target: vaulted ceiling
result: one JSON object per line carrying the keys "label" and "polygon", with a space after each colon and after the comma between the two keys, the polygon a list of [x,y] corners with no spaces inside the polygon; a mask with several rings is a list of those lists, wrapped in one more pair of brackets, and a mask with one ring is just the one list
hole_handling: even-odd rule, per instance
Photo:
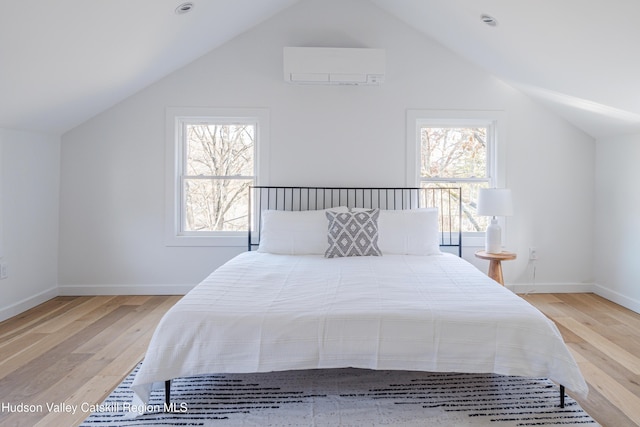
{"label": "vaulted ceiling", "polygon": [[[188,14],[177,14],[173,11],[185,0],[0,0],[0,127],[61,134],[224,43],[301,0],[191,0],[195,7]],[[544,104],[595,138],[640,132],[640,56],[637,52],[640,41],[640,2],[636,0],[530,0],[367,0]],[[499,25],[487,26],[480,18],[484,13],[493,16]]]}

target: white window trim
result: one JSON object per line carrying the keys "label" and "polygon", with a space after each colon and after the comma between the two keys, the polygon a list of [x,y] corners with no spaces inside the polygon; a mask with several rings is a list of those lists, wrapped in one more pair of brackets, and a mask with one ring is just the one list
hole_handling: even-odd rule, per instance
{"label": "white window trim", "polygon": [[[457,126],[465,127],[472,126],[487,126],[492,133],[493,142],[487,151],[487,171],[490,177],[490,186],[504,188],[506,181],[506,135],[506,115],[504,111],[484,110],[441,110],[412,109],[407,110],[406,127],[406,186],[415,187],[420,185],[419,173],[420,163],[420,128],[425,125],[434,127]],[[483,247],[485,232],[472,233],[466,231],[463,235],[463,247]],[[498,218],[503,230],[503,236],[506,235],[506,225],[503,218]]]}
{"label": "white window trim", "polygon": [[180,141],[182,130],[181,123],[186,119],[219,120],[226,119],[257,123],[255,155],[254,161],[256,185],[262,183],[268,183],[269,147],[269,110],[257,108],[220,108],[198,107],[167,107],[166,112],[166,128],[165,217],[165,246],[218,246],[239,247],[247,245],[247,232],[221,232],[181,233],[181,207],[182,203],[179,170],[179,163],[182,158],[182,145]]}

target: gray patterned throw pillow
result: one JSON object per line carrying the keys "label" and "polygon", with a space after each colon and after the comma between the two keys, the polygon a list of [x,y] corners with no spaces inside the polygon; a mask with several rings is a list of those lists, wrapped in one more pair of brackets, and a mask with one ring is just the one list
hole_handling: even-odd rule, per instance
{"label": "gray patterned throw pillow", "polygon": [[367,210],[368,211],[339,213],[330,211],[325,213],[329,221],[328,230],[328,240],[329,246],[325,253],[325,257],[329,258],[338,257],[361,256],[381,256],[382,254],[377,244],[378,236],[378,227],[377,222],[379,214],[379,209]]}

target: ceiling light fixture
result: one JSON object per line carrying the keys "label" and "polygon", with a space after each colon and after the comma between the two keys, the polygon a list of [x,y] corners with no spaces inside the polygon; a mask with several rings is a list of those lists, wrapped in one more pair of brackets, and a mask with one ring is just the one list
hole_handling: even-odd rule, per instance
{"label": "ceiling light fixture", "polygon": [[496,19],[493,17],[487,14],[482,14],[481,17],[482,22],[483,22],[488,25],[493,27],[497,26],[498,23]]}
{"label": "ceiling light fixture", "polygon": [[194,4],[191,2],[186,2],[181,4],[175,9],[175,13],[178,14],[185,14],[189,12],[194,8]]}

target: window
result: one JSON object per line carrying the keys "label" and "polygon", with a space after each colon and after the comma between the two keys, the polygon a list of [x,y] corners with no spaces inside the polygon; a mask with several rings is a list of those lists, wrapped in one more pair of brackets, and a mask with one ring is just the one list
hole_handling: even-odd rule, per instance
{"label": "window", "polygon": [[[412,110],[408,114],[407,124],[408,128],[407,153],[408,184],[424,187],[460,187],[462,191],[462,231],[468,238],[485,232],[489,218],[477,215],[476,210],[479,189],[499,185],[497,162],[497,135],[500,113],[492,112],[436,111]],[[477,245],[476,241],[465,239],[466,245]]]}
{"label": "window", "polygon": [[169,202],[167,228],[169,245],[245,246],[248,226],[249,186],[255,185],[260,175],[264,178],[264,156],[266,141],[267,112],[263,110],[169,109],[167,113],[168,163],[169,174],[168,197]]}
{"label": "window", "polygon": [[256,123],[244,123],[240,120],[212,119],[191,120],[187,118],[180,122],[180,146],[182,154],[179,166],[182,195],[181,230],[182,234],[206,232],[231,231],[247,231],[248,187],[255,182],[254,159],[256,128]]}

